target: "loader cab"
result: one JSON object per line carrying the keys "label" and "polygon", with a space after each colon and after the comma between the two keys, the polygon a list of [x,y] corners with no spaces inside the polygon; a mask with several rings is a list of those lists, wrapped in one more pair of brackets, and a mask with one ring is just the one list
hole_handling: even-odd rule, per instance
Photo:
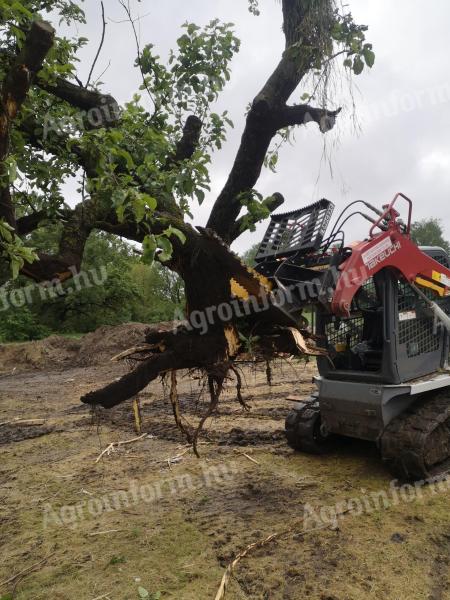
{"label": "loader cab", "polygon": [[[391,269],[384,269],[362,287],[355,296],[349,318],[339,318],[318,309],[316,329],[321,345],[329,351],[329,357],[319,357],[318,364],[320,375],[329,379],[371,382],[382,384],[400,384],[436,372],[448,363],[449,337],[445,330],[434,318],[425,302],[406,281],[401,280]],[[448,256],[442,248],[426,247],[421,249],[446,267],[450,262]],[[445,311],[450,313],[450,298],[444,298],[438,302]]]}

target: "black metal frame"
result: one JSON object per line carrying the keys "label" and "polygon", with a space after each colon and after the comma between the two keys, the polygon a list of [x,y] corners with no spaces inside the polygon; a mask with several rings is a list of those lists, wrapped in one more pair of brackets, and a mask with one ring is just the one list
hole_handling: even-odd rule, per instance
{"label": "black metal frame", "polygon": [[301,252],[317,251],[320,247],[334,210],[334,204],[328,200],[323,199],[313,204],[298,210],[276,215],[272,215],[270,223],[258,250],[255,260],[258,263],[271,258],[286,257]]}

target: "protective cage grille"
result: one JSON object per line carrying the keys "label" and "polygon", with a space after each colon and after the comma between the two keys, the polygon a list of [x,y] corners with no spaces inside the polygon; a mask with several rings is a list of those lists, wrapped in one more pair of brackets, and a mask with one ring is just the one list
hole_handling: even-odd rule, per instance
{"label": "protective cage grille", "polygon": [[[406,283],[399,281],[398,286],[399,337],[399,345],[406,345],[408,359],[425,354],[436,352],[440,349],[441,339],[441,329],[436,330],[434,318],[430,313],[425,301],[417,295],[413,288]],[[434,296],[431,291],[428,295]]]}
{"label": "protective cage grille", "polygon": [[318,250],[322,244],[323,238],[334,210],[334,204],[326,199],[322,199],[318,202],[302,209],[282,214],[272,216],[270,223],[255,259],[258,262],[267,258],[277,256],[287,256],[292,253],[309,250]]}
{"label": "protective cage grille", "polygon": [[363,317],[358,315],[353,317],[347,318],[336,322],[334,319],[328,322],[325,327],[325,334],[329,345],[336,348],[339,345],[343,344],[348,345],[349,348],[352,348],[363,341],[364,321]]}
{"label": "protective cage grille", "polygon": [[358,292],[352,306],[352,315],[348,318],[336,320],[332,316],[325,326],[325,334],[329,345],[336,347],[336,345],[344,344],[350,348],[352,348],[364,341],[365,325],[365,320],[363,315],[359,310],[374,310],[380,307],[381,305],[374,279],[370,277],[363,285]]}

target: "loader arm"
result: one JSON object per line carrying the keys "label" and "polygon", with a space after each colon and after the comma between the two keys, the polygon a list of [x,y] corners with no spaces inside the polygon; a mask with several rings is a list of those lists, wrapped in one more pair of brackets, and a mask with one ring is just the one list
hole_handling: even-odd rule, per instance
{"label": "loader arm", "polygon": [[[450,270],[426,254],[412,241],[410,233],[411,227],[411,200],[402,194],[397,194],[391,204],[385,208],[383,215],[374,224],[370,232],[369,239],[356,244],[351,250],[351,254],[338,268],[340,273],[337,279],[335,290],[331,300],[331,312],[337,316],[348,317],[350,313],[352,301],[361,286],[381,270],[387,268],[392,268],[402,275],[411,284],[416,284],[434,290],[439,296],[444,297],[450,295]],[[404,224],[399,218],[399,214],[394,207],[401,197],[410,204],[408,223]],[[380,233],[375,233],[376,228],[380,228]]]}

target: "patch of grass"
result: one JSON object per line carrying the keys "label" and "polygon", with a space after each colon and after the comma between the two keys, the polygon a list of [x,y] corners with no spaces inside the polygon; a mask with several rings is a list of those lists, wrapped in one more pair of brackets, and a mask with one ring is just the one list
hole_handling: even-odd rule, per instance
{"label": "patch of grass", "polygon": [[110,565],[114,565],[123,564],[126,562],[126,558],[123,556],[113,556],[110,560],[108,564]]}
{"label": "patch of grass", "polygon": [[59,335],[65,338],[70,339],[78,340],[82,338],[85,334],[81,333],[56,333],[56,335]]}

